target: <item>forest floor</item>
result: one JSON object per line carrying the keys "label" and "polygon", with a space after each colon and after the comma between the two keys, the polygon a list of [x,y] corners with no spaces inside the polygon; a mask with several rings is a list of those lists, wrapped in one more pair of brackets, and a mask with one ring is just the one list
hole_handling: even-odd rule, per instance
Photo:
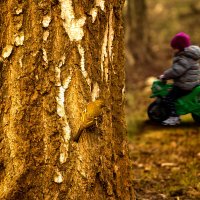
{"label": "forest floor", "polygon": [[127,101],[126,112],[128,128],[129,142],[129,149],[132,167],[133,183],[136,194],[137,200],[200,200],[200,126],[194,123],[190,115],[183,116],[181,125],[174,127],[168,127],[152,123],[147,119],[146,110],[147,106],[153,100],[148,98],[150,91],[146,88],[134,93],[127,93]]}

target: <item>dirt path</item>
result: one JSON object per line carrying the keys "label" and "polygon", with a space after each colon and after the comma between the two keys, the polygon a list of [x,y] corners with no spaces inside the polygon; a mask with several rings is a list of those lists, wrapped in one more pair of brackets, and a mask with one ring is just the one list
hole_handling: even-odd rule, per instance
{"label": "dirt path", "polygon": [[200,125],[195,125],[193,121],[189,119],[185,121],[183,120],[182,124],[177,127],[165,127],[153,124],[147,121],[140,124],[140,129],[131,138],[129,142],[130,155],[132,162],[133,181],[137,197],[138,200],[161,200],[165,199],[170,200],[200,200]]}

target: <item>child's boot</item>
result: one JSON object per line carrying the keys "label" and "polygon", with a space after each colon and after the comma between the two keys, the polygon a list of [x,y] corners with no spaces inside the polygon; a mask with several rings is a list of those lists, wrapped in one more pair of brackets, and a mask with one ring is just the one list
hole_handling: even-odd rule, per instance
{"label": "child's boot", "polygon": [[180,124],[180,120],[179,116],[172,116],[162,122],[163,125],[171,125],[172,126]]}

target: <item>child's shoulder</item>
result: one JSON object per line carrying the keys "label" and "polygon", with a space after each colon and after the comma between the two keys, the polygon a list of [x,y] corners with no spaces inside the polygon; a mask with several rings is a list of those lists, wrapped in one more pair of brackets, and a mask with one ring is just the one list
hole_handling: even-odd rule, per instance
{"label": "child's shoulder", "polygon": [[200,47],[196,45],[190,45],[189,47],[185,48],[183,52],[183,56],[187,58],[185,59],[190,58],[190,59],[199,60],[200,58]]}
{"label": "child's shoulder", "polygon": [[185,52],[189,51],[196,52],[196,51],[200,53],[200,47],[197,45],[190,45],[190,46],[185,48],[184,51],[187,51]]}

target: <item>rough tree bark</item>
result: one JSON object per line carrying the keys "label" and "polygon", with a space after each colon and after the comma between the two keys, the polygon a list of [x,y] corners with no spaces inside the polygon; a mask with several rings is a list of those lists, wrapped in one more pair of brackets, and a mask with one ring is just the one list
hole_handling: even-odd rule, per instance
{"label": "rough tree bark", "polygon": [[[0,158],[0,199],[11,200],[36,199],[40,200],[69,199],[134,199],[130,183],[128,158],[123,106],[124,80],[123,31],[121,17],[121,12],[124,0],[98,0],[94,1],[82,0],[0,0],[0,50],[1,54],[0,73],[0,146],[1,151]],[[95,104],[96,99],[101,99],[105,106],[93,125],[83,129],[78,142],[72,141],[82,124],[84,111],[88,104],[94,103],[92,109],[95,109]]]}

